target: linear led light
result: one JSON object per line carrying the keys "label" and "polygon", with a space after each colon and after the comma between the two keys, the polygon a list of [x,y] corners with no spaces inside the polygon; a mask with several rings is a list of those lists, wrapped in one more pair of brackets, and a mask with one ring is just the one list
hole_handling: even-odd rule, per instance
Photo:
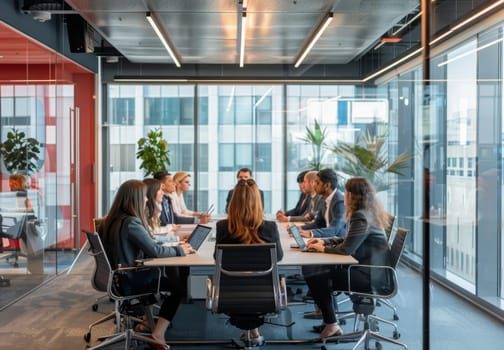
{"label": "linear led light", "polygon": [[503,41],[503,38],[500,38],[484,45],[468,51],[451,58],[438,64],[437,66],[440,67],[464,57],[496,44],[497,43]]}
{"label": "linear led light", "polygon": [[496,2],[477,13],[465,20],[458,24],[430,42],[429,45],[432,45],[450,34],[469,23],[485,14],[495,8],[504,3],[504,0],[500,0]]}
{"label": "linear led light", "polygon": [[146,18],[159,38],[168,52],[174,62],[176,66],[180,68],[181,66],[180,60],[178,58],[174,48],[168,36],[161,25],[159,20],[155,14],[150,12],[146,12]]}
{"label": "linear led light", "polygon": [[245,44],[246,21],[246,12],[243,12],[241,20],[240,42],[240,64],[239,62],[240,67],[243,67],[244,65]]}
{"label": "linear led light", "polygon": [[[453,32],[458,29],[459,29],[490,11],[498,6],[503,4],[504,0],[499,0],[491,5],[458,24],[443,34],[433,40],[429,42],[429,47],[435,43]],[[389,65],[370,75],[362,80],[362,82],[366,82],[371,79],[385,72],[401,63],[406,60],[422,52],[423,48],[422,47],[404,57],[399,60],[394,62]]]}
{"label": "linear led light", "polygon": [[306,46],[296,60],[294,66],[296,69],[301,64],[312,48],[326,29],[330,23],[333,19],[333,12],[328,12],[323,18],[319,24],[316,30]]}

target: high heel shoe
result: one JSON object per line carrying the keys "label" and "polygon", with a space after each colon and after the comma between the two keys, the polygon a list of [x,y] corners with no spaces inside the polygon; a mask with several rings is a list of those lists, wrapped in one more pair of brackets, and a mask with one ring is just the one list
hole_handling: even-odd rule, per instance
{"label": "high heel shoe", "polygon": [[[166,344],[156,343],[149,343],[150,348],[154,350],[170,350],[170,346]],[[153,337],[154,336],[150,335],[146,337],[153,339],[153,340],[158,341],[158,340]]]}
{"label": "high heel shoe", "polygon": [[338,336],[342,335],[343,333],[342,329],[336,324],[329,324],[324,327],[320,334],[320,339],[324,340],[331,337]]}

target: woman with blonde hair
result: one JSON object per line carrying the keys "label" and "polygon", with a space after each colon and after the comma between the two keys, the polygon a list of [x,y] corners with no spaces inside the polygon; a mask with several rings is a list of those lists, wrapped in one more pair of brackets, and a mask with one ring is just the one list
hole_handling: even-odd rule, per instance
{"label": "woman with blonde hair", "polygon": [[190,181],[190,174],[184,171],[179,171],[174,174],[173,179],[176,189],[170,196],[172,199],[172,205],[174,213],[180,216],[187,217],[194,217],[195,221],[203,224],[208,223],[210,219],[210,215],[207,213],[201,213],[194,211],[188,209],[185,203],[183,194],[189,190],[191,184]]}
{"label": "woman with blonde hair", "polygon": [[[282,259],[283,255],[279,234],[276,222],[264,220],[264,215],[260,192],[257,185],[253,179],[239,180],[234,188],[228,209],[228,217],[224,220],[218,221],[216,225],[216,244],[244,244],[267,243],[276,243],[277,257],[278,262]],[[264,342],[264,338],[259,334],[258,328],[251,330],[250,334],[253,344],[260,345]]]}
{"label": "woman with blonde hair", "polygon": [[[329,238],[317,238],[307,241],[307,248],[316,251],[335,254],[352,255],[360,264],[369,265],[388,265],[389,252],[385,230],[388,226],[388,216],[376,196],[376,190],[367,178],[357,177],[348,180],[345,185],[344,202],[346,208],[344,217],[347,222],[347,234],[344,239],[339,237]],[[315,302],[322,312],[323,322],[321,329],[320,338],[323,339],[343,333],[337,324],[332,297],[332,290],[344,291],[348,289],[347,266],[318,266],[318,268],[303,267],[303,274]],[[356,273],[352,273],[352,287],[361,290],[369,290],[371,286],[371,280],[378,281],[387,276],[372,274],[368,271],[356,269]]]}

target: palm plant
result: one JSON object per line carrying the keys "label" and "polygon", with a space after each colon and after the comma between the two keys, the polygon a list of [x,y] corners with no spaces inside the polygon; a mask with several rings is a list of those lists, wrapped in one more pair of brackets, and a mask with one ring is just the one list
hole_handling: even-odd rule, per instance
{"label": "palm plant", "polygon": [[398,155],[396,159],[389,163],[387,150],[385,146],[386,136],[384,132],[376,136],[369,131],[362,135],[359,141],[353,145],[345,143],[341,143],[334,146],[331,150],[344,160],[343,165],[338,166],[338,170],[351,177],[367,177],[375,186],[377,191],[382,191],[388,189],[389,185],[387,175],[389,174],[404,175],[402,171],[409,167],[409,161],[413,156],[408,153],[402,153]]}
{"label": "palm plant", "polygon": [[148,132],[146,137],[140,138],[137,142],[138,150],[136,154],[136,158],[141,160],[140,169],[144,169],[144,175],[147,176],[152,175],[159,171],[167,171],[170,164],[171,166],[169,155],[168,142],[164,140],[162,131],[159,129],[152,130]]}
{"label": "palm plant", "polygon": [[315,170],[320,170],[322,167],[323,152],[323,148],[326,147],[325,141],[327,136],[327,131],[324,127],[323,130],[320,125],[315,118],[314,124],[315,123],[313,130],[306,126],[306,133],[304,137],[300,138],[300,140],[306,143],[312,145],[313,155],[313,159],[310,163],[310,167]]}

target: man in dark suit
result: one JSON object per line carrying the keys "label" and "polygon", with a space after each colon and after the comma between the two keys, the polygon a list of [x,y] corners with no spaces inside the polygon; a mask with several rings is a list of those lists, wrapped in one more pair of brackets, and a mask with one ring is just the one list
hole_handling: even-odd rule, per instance
{"label": "man in dark suit", "polygon": [[[241,168],[237,173],[237,182],[240,180],[247,180],[253,178],[252,175],[252,170],[248,168]],[[228,193],[226,200],[226,205],[225,210],[227,214],[228,207],[234,190],[230,190]],[[262,190],[258,190],[260,191],[262,205],[264,210],[264,195]]]}
{"label": "man in dark suit", "polygon": [[319,171],[315,181],[315,188],[316,192],[325,198],[325,202],[319,211],[313,223],[302,225],[300,232],[305,237],[332,237],[336,236],[345,237],[346,233],[346,226],[343,217],[345,210],[343,194],[337,188],[337,175],[334,170],[326,168]]}
{"label": "man in dark suit", "polygon": [[[311,200],[311,196],[305,185],[306,183],[305,176],[308,172],[307,170],[298,174],[297,181],[299,188],[301,192],[300,197],[295,207],[289,210],[285,211],[281,210],[277,211],[276,215],[276,219],[281,222],[296,221],[308,221],[304,218],[304,214],[306,214],[309,209]],[[296,218],[297,220],[292,219]]]}
{"label": "man in dark suit", "polygon": [[164,226],[170,224],[193,224],[197,221],[195,217],[178,216],[173,210],[171,199],[169,194],[175,191],[175,185],[172,179],[172,175],[167,172],[161,171],[154,174],[154,178],[160,180],[163,184],[162,188],[164,193],[163,195],[161,215],[160,216],[161,225]]}

